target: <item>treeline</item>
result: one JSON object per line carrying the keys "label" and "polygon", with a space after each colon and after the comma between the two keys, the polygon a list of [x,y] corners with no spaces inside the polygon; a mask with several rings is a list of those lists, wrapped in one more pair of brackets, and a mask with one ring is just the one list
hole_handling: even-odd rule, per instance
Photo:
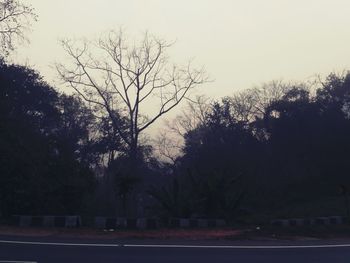
{"label": "treeline", "polygon": [[[220,210],[223,215],[233,211],[237,217],[241,212],[227,209],[227,200],[231,200],[231,205],[237,201],[241,202],[241,211],[251,215],[270,216],[298,216],[334,214],[348,214],[348,189],[350,185],[349,168],[350,146],[350,74],[339,76],[331,73],[323,82],[319,81],[316,87],[303,84],[286,84],[274,82],[256,89],[245,90],[215,103],[205,112],[204,117],[199,119],[197,127],[188,131],[184,135],[185,144],[182,157],[177,160],[177,171],[186,175],[185,170],[195,172],[203,183],[201,193],[197,199],[203,202],[204,214],[215,216]],[[232,200],[232,193],[236,193],[236,199]],[[232,180],[238,181],[231,187]],[[245,195],[241,201],[240,194]]]}
{"label": "treeline", "polygon": [[[243,91],[217,101],[189,98],[191,90],[207,83],[210,79],[204,69],[193,67],[191,61],[183,66],[171,64],[167,51],[173,44],[146,32],[139,41],[127,38],[122,30],[109,32],[96,40],[64,40],[61,44],[68,60],[55,66],[60,79],[73,91],[74,95],[63,94],[43,81],[39,73],[25,66],[13,65],[7,62],[11,53],[26,38],[27,28],[38,19],[34,9],[18,0],[0,0],[0,198],[0,218],[7,218],[14,214],[51,215],[63,214],[178,217],[199,217],[249,220],[285,216],[308,216],[350,213],[349,201],[350,115],[350,74],[340,75],[331,74],[324,80],[312,85],[273,82],[258,88]],[[150,140],[146,133],[152,126],[186,99],[190,102],[186,111],[168,124],[168,129],[155,141]]]}
{"label": "treeline", "polygon": [[[141,181],[141,171],[143,179],[159,173],[155,168],[160,167],[151,155],[151,146],[141,144],[137,163],[132,162],[132,167],[128,155],[128,149],[110,123],[108,119],[100,116],[95,116],[92,109],[78,97],[60,93],[45,82],[37,72],[25,66],[13,65],[0,61],[0,217],[8,217],[15,214],[52,214],[56,215],[84,213],[90,215],[116,213],[117,200],[119,200],[119,213],[125,213],[129,195],[137,184],[139,192]],[[140,174],[136,174],[136,169]]]}
{"label": "treeline", "polygon": [[[139,214],[166,217],[200,217],[236,219],[243,216],[272,215],[346,213],[346,205],[343,199],[349,185],[350,129],[350,75],[339,76],[332,74],[316,88],[305,85],[296,85],[273,82],[259,88],[242,91],[216,102],[193,103],[187,115],[179,116],[184,143],[180,152],[171,165],[164,163],[164,158],[155,158],[154,150],[160,145],[148,143],[140,144],[137,165],[128,158],[128,149],[106,118],[94,115],[93,110],[76,96],[63,95],[43,81],[38,73],[24,66],[11,65],[1,62],[0,68],[0,209],[2,217],[18,214],[71,214],[84,213],[90,215],[103,214],[135,216]],[[171,143],[162,146],[171,148]]]}

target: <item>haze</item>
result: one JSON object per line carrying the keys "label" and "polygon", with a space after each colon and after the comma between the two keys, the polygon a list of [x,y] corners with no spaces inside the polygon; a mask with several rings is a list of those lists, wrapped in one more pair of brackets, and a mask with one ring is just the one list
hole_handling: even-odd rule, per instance
{"label": "haze", "polygon": [[30,35],[31,44],[20,48],[15,57],[15,61],[22,63],[26,62],[38,69],[50,83],[58,85],[55,70],[51,67],[55,61],[62,61],[64,54],[58,42],[59,37],[85,37],[90,38],[98,36],[103,32],[122,27],[129,33],[135,34],[147,31],[171,41],[176,40],[171,56],[175,62],[184,62],[193,57],[197,65],[203,65],[215,81],[205,86],[200,92],[216,98],[232,94],[235,90],[248,88],[269,81],[277,79],[305,81],[317,74],[325,75],[333,71],[341,71],[349,68],[350,46],[350,2],[345,0],[263,0],[238,1],[234,0],[179,0],[175,1],[165,0],[130,0],[126,1],[114,0],[76,0],[72,1],[32,0],[27,2],[35,8],[40,20],[34,26]]}

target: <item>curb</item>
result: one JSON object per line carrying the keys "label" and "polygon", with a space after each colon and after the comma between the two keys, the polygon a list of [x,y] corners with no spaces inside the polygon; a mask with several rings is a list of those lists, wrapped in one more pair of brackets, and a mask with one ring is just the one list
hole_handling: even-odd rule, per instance
{"label": "curb", "polygon": [[95,226],[96,228],[105,229],[115,229],[119,228],[124,229],[154,229],[159,227],[159,223],[157,219],[141,218],[136,219],[130,218],[125,218],[103,217],[95,217]]}
{"label": "curb", "polygon": [[[224,227],[227,225],[225,220],[219,219],[200,219],[178,218],[171,218],[165,221],[153,218],[135,218],[113,217],[94,217],[94,226],[99,229],[157,229],[161,227],[178,228],[209,228]],[[81,217],[76,215],[72,216],[37,216],[19,215],[15,215],[14,218],[15,225],[22,227],[60,227],[73,228],[82,226],[82,222]]]}
{"label": "curb", "polygon": [[160,227],[181,228],[203,228],[222,227],[226,227],[226,221],[219,219],[192,219],[176,218],[172,218],[165,222],[162,222],[161,220],[150,218],[139,218],[135,219],[125,218],[103,217],[95,217],[95,227],[102,229],[114,229],[118,228],[123,229],[156,229]]}
{"label": "curb", "polygon": [[61,227],[72,228],[81,226],[81,217],[79,216],[26,216],[21,215],[17,216],[14,216],[16,224],[22,227]]}
{"label": "curb", "polygon": [[284,219],[280,219],[272,220],[270,225],[286,227],[291,226],[298,226],[319,225],[338,225],[345,224],[346,220],[346,217],[338,216],[328,216],[330,217],[326,217],[306,218],[302,218]]}

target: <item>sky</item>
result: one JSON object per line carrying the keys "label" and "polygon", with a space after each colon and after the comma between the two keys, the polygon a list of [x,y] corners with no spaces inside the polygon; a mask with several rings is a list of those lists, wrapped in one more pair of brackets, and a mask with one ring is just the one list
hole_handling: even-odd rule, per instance
{"label": "sky", "polygon": [[20,47],[14,56],[15,61],[28,64],[39,70],[47,81],[61,88],[61,86],[53,66],[55,62],[64,62],[65,54],[58,40],[62,38],[94,38],[109,30],[123,28],[127,33],[140,34],[146,31],[175,43],[170,54],[175,62],[185,62],[192,58],[199,65],[203,65],[213,81],[200,88],[199,93],[215,98],[232,95],[235,91],[253,87],[274,80],[291,80],[306,81],[319,74],[324,76],[333,71],[339,72],[350,69],[350,1],[344,0],[139,0],[26,0],[36,9],[39,19],[29,34],[30,44]]}

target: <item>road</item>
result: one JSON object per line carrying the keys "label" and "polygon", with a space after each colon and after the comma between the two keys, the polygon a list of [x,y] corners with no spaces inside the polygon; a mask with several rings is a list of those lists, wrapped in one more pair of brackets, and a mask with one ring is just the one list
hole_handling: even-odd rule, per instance
{"label": "road", "polygon": [[101,243],[80,243],[62,242],[56,243],[51,240],[48,244],[47,241],[34,242],[26,240],[18,242],[9,239],[0,241],[0,263],[8,262],[67,263],[72,262],[77,263],[81,262],[88,263],[115,263],[119,262],[134,263],[142,262],[159,263],[184,263],[189,262],[194,263],[199,262],[203,263],[222,262],[240,262],[249,263],[254,262],[269,263],[273,262],[294,263],[342,263],[350,262],[350,245],[338,244],[332,245],[316,244],[316,246],[311,244],[301,245],[297,244],[289,245],[282,244],[264,245],[256,245],[245,242],[243,246],[238,243],[231,245],[227,243],[216,245],[200,244],[193,243],[182,246],[178,241],[175,245],[165,244],[157,241],[138,243],[132,242],[128,244],[119,242]]}

